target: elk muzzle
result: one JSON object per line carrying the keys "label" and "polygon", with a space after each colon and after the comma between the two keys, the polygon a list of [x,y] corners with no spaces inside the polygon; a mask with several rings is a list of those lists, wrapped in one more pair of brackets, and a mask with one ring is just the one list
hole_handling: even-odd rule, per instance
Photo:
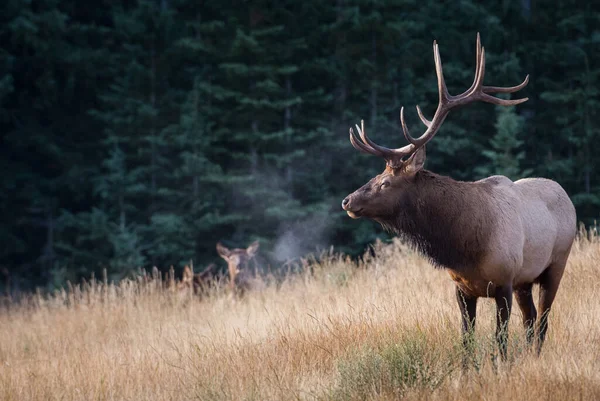
{"label": "elk muzzle", "polygon": [[361,217],[360,213],[363,209],[359,207],[356,207],[356,202],[355,198],[353,203],[353,200],[354,196],[352,196],[356,193],[353,193],[345,198],[342,202],[342,209],[346,211],[349,216],[354,219],[357,219]]}

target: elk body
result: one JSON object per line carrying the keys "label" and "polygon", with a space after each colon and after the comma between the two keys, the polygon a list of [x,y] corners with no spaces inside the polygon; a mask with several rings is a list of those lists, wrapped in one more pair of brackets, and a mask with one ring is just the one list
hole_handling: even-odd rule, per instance
{"label": "elk body", "polygon": [[250,261],[257,253],[259,246],[259,242],[255,241],[246,248],[240,248],[230,249],[226,247],[219,242],[216,246],[218,254],[228,263],[229,281],[230,290],[234,294],[242,295],[251,287],[252,277],[251,271],[248,265]]}
{"label": "elk body", "polygon": [[[502,357],[506,358],[507,327],[511,311],[513,293],[522,312],[524,326],[527,331],[527,342],[531,345],[537,331],[537,353],[541,351],[548,326],[548,315],[557,292],[576,233],[576,217],[575,208],[563,188],[556,182],[541,178],[530,178],[513,181],[503,176],[494,176],[473,182],[462,182],[424,170],[425,145],[436,133],[451,109],[477,101],[506,106],[520,104],[528,99],[506,100],[490,96],[494,93],[513,93],[527,86],[528,76],[521,85],[506,88],[483,86],[485,55],[478,34],[475,80],[468,90],[457,96],[449,95],[444,80],[438,46],[434,41],[434,55],[439,91],[439,103],[432,121],[427,120],[417,105],[417,110],[420,118],[427,128],[425,133],[416,139],[411,136],[405,123],[403,109],[400,114],[403,131],[409,144],[399,149],[388,149],[374,143],[366,134],[364,127],[357,127],[358,138],[350,128],[350,141],[357,150],[382,157],[387,161],[383,172],[343,200],[342,206],[351,218],[365,217],[377,221],[385,228],[408,239],[437,266],[446,269],[456,284],[456,295],[462,317],[462,331],[465,344],[475,325],[477,300],[481,297],[494,297],[497,308],[497,322],[496,335]],[[532,296],[533,284],[539,284],[539,320]]]}

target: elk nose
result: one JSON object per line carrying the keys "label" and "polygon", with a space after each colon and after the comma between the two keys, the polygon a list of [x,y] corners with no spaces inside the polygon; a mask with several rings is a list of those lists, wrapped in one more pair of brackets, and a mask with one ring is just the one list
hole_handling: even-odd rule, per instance
{"label": "elk nose", "polygon": [[342,202],[342,208],[345,210],[348,205],[350,201],[349,197],[345,198]]}

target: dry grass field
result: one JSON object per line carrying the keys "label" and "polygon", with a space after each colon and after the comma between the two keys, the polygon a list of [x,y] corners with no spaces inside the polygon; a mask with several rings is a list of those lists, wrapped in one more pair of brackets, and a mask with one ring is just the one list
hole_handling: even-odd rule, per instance
{"label": "dry grass field", "polygon": [[60,293],[50,298],[32,297],[28,305],[12,305],[0,314],[0,400],[381,400],[385,399],[472,400],[600,400],[600,238],[585,235],[576,243],[550,319],[549,337],[540,358],[526,352],[520,313],[515,303],[510,326],[510,362],[502,363],[494,360],[494,302],[480,299],[475,351],[470,369],[462,370],[458,309],[455,303],[454,288],[448,276],[399,243],[376,246],[376,255],[356,264],[337,256],[330,256],[279,283],[267,283],[241,300],[234,300],[217,290],[203,300],[128,283],[105,287],[98,284],[73,294]]}

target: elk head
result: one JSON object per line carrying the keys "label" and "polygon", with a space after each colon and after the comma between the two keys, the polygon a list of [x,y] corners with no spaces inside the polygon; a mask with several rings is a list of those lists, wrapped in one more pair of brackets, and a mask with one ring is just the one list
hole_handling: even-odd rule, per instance
{"label": "elk head", "polygon": [[433,118],[429,120],[424,116],[419,106],[415,106],[420,119],[427,128],[424,134],[417,138],[411,136],[404,119],[403,106],[400,111],[400,118],[404,136],[409,144],[400,148],[392,149],[376,145],[367,135],[362,120],[361,127],[356,126],[358,137],[350,127],[350,141],[354,148],[362,152],[382,157],[386,162],[385,170],[343,200],[342,207],[351,218],[367,217],[380,222],[386,221],[402,212],[409,202],[413,203],[418,197],[418,188],[414,185],[417,174],[423,167],[425,160],[425,145],[433,138],[452,109],[474,102],[479,101],[505,106],[511,106],[526,102],[527,98],[512,100],[501,99],[490,95],[496,93],[513,93],[523,88],[528,84],[528,75],[521,84],[513,87],[500,87],[484,86],[483,81],[485,70],[485,51],[481,44],[479,34],[477,40],[475,77],[471,87],[461,94],[455,96],[449,95],[444,79],[438,45],[434,40],[433,45],[434,57],[439,93],[439,102]]}
{"label": "elk head", "polygon": [[232,289],[244,287],[248,285],[249,273],[248,263],[256,254],[259,247],[259,242],[255,241],[246,248],[240,248],[230,249],[226,247],[219,242],[216,247],[218,253],[228,264],[228,269],[230,277],[230,285]]}

